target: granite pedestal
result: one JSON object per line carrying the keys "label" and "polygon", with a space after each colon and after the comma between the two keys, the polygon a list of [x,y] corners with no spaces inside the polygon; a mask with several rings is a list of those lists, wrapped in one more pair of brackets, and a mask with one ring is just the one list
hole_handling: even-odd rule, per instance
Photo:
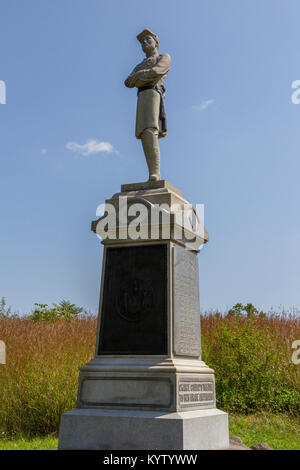
{"label": "granite pedestal", "polygon": [[[228,415],[216,408],[214,371],[201,360],[200,314],[197,254],[200,248],[209,238],[203,226],[199,231],[201,221],[194,208],[190,205],[190,212],[194,217],[180,217],[189,203],[183,199],[182,192],[166,181],[122,185],[122,190],[106,202],[106,214],[91,225],[95,233],[99,233],[100,226],[104,249],[98,327],[95,357],[80,369],[77,408],[63,415],[61,420],[59,449],[144,449],[151,450],[223,449],[229,447]],[[135,204],[141,204],[146,210],[139,209],[139,237],[129,236],[131,224],[136,216]],[[116,225],[110,224],[107,218],[110,209],[116,216]],[[107,220],[107,231],[103,236],[103,224]],[[127,205],[124,218],[124,201]]]}

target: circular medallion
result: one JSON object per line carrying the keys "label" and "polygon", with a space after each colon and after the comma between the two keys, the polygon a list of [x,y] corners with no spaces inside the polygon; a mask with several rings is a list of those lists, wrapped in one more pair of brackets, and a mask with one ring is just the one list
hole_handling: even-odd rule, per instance
{"label": "circular medallion", "polygon": [[153,304],[153,292],[151,287],[147,281],[138,279],[129,279],[122,284],[119,292],[116,297],[116,309],[119,316],[128,321],[133,322],[142,320],[150,310]]}

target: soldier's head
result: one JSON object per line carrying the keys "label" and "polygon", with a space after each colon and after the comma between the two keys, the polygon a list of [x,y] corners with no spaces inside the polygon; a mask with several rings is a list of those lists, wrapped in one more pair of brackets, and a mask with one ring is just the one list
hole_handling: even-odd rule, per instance
{"label": "soldier's head", "polygon": [[147,56],[152,54],[159,49],[159,39],[157,35],[148,29],[144,29],[137,37],[137,38],[141,44],[143,50]]}

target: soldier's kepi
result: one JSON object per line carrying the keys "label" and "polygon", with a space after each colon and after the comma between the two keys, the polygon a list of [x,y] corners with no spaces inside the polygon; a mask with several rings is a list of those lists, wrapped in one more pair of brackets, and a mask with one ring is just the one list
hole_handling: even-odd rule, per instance
{"label": "soldier's kepi", "polygon": [[165,89],[163,85],[165,79],[170,68],[171,60],[170,55],[166,54],[158,55],[159,41],[158,36],[148,29],[144,29],[137,37],[147,57],[139,64],[134,69],[125,81],[125,85],[130,88],[138,87],[138,96],[136,122],[136,138],[141,139],[149,171],[149,181],[155,181],[160,179],[160,152],[158,139],[166,136],[167,132],[166,119],[164,104],[164,99]]}

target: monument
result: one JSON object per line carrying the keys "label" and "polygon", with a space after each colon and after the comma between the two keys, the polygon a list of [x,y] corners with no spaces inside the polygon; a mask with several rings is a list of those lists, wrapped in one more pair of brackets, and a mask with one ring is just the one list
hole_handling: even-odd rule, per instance
{"label": "monument", "polygon": [[170,56],[166,54],[158,55],[159,39],[152,31],[145,29],[138,37],[147,58],[137,66],[125,81],[126,87],[138,89],[136,125],[136,137],[141,140],[149,171],[149,180],[141,183],[123,184],[120,191],[106,201],[104,216],[92,223],[92,230],[101,236],[104,249],[95,358],[80,369],[77,408],[62,415],[59,439],[59,449],[100,449],[111,450],[124,449],[167,450],[224,449],[229,446],[228,415],[216,408],[214,371],[201,360],[201,344],[198,265],[197,255],[201,246],[208,241],[208,235],[195,207],[185,200],[181,191],[168,182],[160,179],[160,153],[158,139],[167,135],[163,83],[170,68]]}

